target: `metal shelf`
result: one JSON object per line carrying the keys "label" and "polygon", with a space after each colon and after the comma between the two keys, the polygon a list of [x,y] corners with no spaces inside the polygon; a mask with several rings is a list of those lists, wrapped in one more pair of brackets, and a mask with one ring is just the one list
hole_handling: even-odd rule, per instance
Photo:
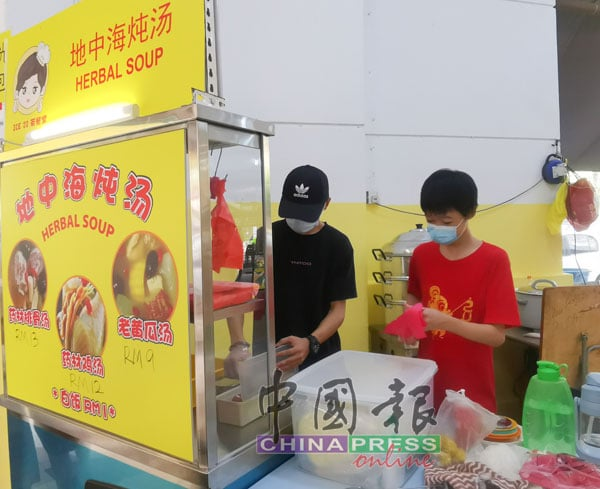
{"label": "metal shelf", "polygon": [[214,319],[215,321],[238,315],[245,314],[245,313],[259,310],[264,309],[264,299],[254,299],[244,303],[226,307],[220,309],[214,310]]}

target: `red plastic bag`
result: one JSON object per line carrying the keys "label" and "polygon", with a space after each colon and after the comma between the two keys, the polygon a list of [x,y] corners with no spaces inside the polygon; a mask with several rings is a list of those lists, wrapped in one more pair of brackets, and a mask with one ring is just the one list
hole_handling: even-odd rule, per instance
{"label": "red plastic bag", "polygon": [[597,218],[596,194],[594,188],[588,180],[584,178],[580,178],[575,182],[568,185],[568,190],[566,199],[567,219],[576,231],[582,231],[587,229]]}
{"label": "red plastic bag", "polygon": [[217,202],[211,213],[212,243],[212,269],[219,273],[222,267],[228,268],[239,269],[243,268],[243,243],[233,217],[224,198],[225,186],[225,179],[220,179],[216,177],[211,177],[210,182],[211,198],[216,198]]}

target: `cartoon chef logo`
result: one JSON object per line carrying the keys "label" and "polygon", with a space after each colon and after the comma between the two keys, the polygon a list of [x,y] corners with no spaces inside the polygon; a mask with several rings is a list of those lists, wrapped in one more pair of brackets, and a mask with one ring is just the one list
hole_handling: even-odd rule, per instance
{"label": "cartoon chef logo", "polygon": [[47,44],[41,42],[38,46],[30,47],[24,54],[19,63],[17,71],[15,83],[14,104],[13,111],[25,114],[30,114],[35,111],[42,112],[42,103],[45,93],[48,76],[48,64],[50,60],[50,50]]}

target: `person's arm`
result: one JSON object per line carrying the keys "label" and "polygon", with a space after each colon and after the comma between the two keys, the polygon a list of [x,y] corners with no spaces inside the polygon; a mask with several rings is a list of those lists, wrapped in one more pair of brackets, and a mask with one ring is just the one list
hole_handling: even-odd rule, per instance
{"label": "person's arm", "polygon": [[231,345],[241,342],[246,342],[244,337],[243,330],[244,317],[241,313],[240,315],[228,317],[227,320],[227,327],[228,327]]}
{"label": "person's arm", "polygon": [[425,331],[438,330],[445,330],[465,338],[466,339],[493,347],[501,346],[505,340],[505,325],[477,323],[470,322],[459,319],[432,308],[423,308],[423,315],[426,325]]}
{"label": "person's arm", "polygon": [[227,325],[230,337],[230,342],[229,353],[224,361],[224,372],[226,377],[231,378],[239,378],[238,367],[238,362],[246,360],[250,355],[249,344],[245,339],[243,333],[244,316],[241,314],[236,316],[227,317]]}
{"label": "person's arm", "polygon": [[[438,330],[443,330],[448,331],[472,341],[495,347],[501,346],[505,340],[505,325],[475,323],[462,320],[451,316],[435,309],[423,307],[423,318],[426,324],[425,331]],[[407,305],[413,305],[419,302],[415,295],[407,294]]]}
{"label": "person's arm", "polygon": [[[291,347],[278,355],[278,359],[277,368],[285,371],[293,369],[299,366],[309,355],[309,341],[306,337],[288,336],[280,340],[276,346],[287,344]],[[323,319],[315,330],[311,333],[321,344],[331,337],[339,329],[345,318],[346,300],[331,302],[329,312]]]}

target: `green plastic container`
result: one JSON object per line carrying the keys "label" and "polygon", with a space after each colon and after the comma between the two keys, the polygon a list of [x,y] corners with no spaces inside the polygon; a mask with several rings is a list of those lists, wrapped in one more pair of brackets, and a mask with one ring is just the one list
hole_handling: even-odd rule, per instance
{"label": "green plastic container", "polygon": [[567,371],[569,367],[565,364],[560,365],[549,361],[537,361],[537,374],[530,379],[524,401],[522,421],[523,439],[523,444],[527,449],[553,453],[566,453],[575,455],[576,439],[576,422],[573,396],[565,377],[561,374],[561,370]]}

